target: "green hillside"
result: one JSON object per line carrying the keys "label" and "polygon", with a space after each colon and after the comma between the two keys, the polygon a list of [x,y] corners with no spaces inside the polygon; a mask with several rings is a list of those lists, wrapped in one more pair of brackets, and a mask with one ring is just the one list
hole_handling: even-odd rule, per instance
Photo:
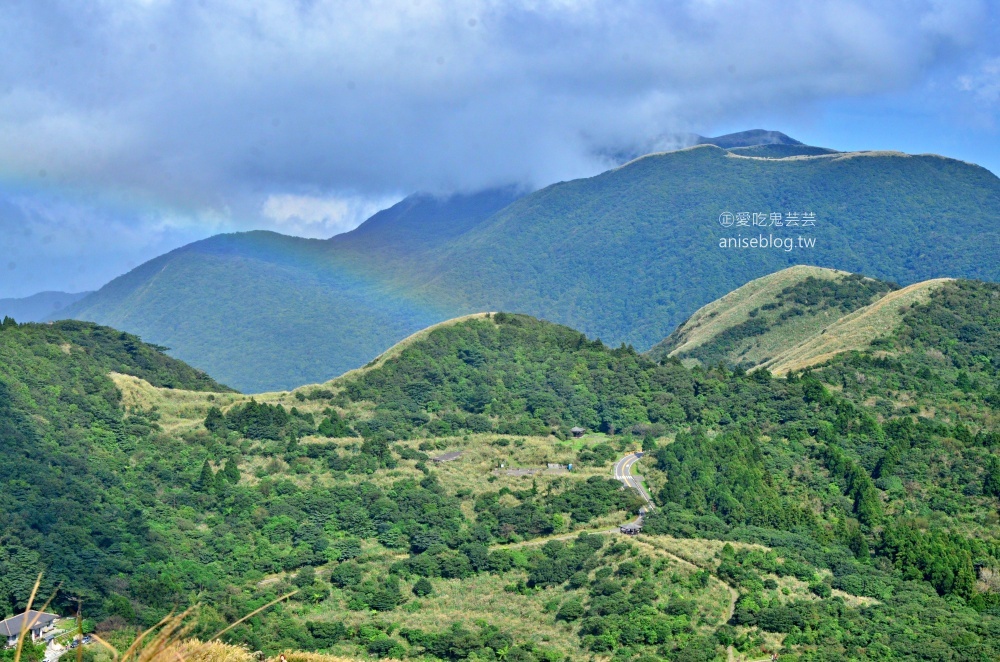
{"label": "green hillside", "polygon": [[170,348],[172,354],[217,376],[220,380],[249,392],[323,381],[364,363],[403,337],[450,316],[445,308],[415,302],[388,287],[384,272],[396,259],[416,259],[419,253],[458,235],[517,197],[517,191],[507,189],[441,200],[428,196],[413,196],[376,215],[355,231],[325,241],[294,238],[265,231],[216,236],[163,255],[110,282],[96,293],[54,314],[55,319],[71,318],[86,319],[123,328]]}
{"label": "green hillside", "polygon": [[[517,314],[477,315],[419,333],[368,367],[327,383],[253,397],[217,390],[202,377],[130,337],[89,325],[4,325],[0,331],[1,446],[9,452],[0,477],[4,536],[0,540],[0,604],[9,613],[23,604],[35,572],[45,567],[48,591],[61,581],[54,606],[64,612],[83,594],[86,613],[108,638],[156,622],[172,609],[201,601],[193,632],[204,636],[288,591],[300,589],[290,602],[234,628],[224,639],[266,652],[318,650],[355,658],[568,660],[595,659],[721,660],[741,655],[754,659],[778,652],[792,659],[996,659],[1000,628],[1000,423],[995,412],[1000,399],[1000,286],[955,280],[906,310],[902,325],[867,351],[842,354],[815,370],[776,378],[765,370],[685,367],[674,358],[656,362],[626,346],[612,349],[569,328]],[[647,451],[638,468],[658,507],[635,540],[616,534],[641,501],[611,478],[613,461],[640,447]],[[574,424],[588,429],[580,439],[567,434]]]}
{"label": "green hillside", "polygon": [[[1000,202],[1000,180],[983,168],[942,157],[881,152],[838,153],[782,158],[750,158],[707,144],[694,148],[647,156],[595,177],[560,183],[519,198],[511,191],[440,200],[418,196],[376,216],[354,231],[327,241],[305,241],[267,233],[222,236],[194,244],[145,264],[60,314],[119,326],[167,347],[177,356],[246,391],[285,388],[326,379],[371,360],[395,342],[432,323],[481,310],[514,310],[565,324],[616,345],[623,342],[645,351],[664,338],[700,307],[754,279],[800,263],[858,273],[903,285],[937,277],[1000,278],[1000,230],[991,219]],[[720,226],[720,214],[726,212],[814,213],[815,227],[748,228]],[[762,235],[792,241],[793,249],[720,247],[720,243]],[[801,238],[816,241],[812,248],[793,245]],[[785,142],[759,148],[802,147]]]}
{"label": "green hillside", "polygon": [[130,454],[142,438],[152,442],[157,426],[154,412],[126,411],[119,403],[120,396],[108,374],[112,371],[135,376],[157,386],[220,392],[229,391],[203,374],[120,331],[81,322],[18,325],[7,317],[0,328],[0,443],[4,456],[0,469],[0,614],[6,618],[15,607],[23,607],[39,569],[47,568],[46,591],[62,581],[64,595],[94,596],[104,591],[119,572],[130,577],[162,550],[143,513],[157,501],[147,478],[129,482]]}
{"label": "green hillside", "polygon": [[324,242],[298,239],[270,233],[251,233],[216,237],[167,254],[116,280],[98,292],[56,315],[98,320],[122,328],[171,348],[171,353],[244,390],[255,391],[311,381],[322,381],[371,359],[371,348],[389,344],[436,320],[432,310],[421,308],[393,295],[342,263],[327,262]]}
{"label": "green hillside", "polygon": [[753,281],[702,308],[670,335],[651,349],[648,354],[655,359],[675,356],[690,364],[713,365],[722,362],[747,369],[774,361],[776,356],[795,351],[807,339],[826,334],[827,328],[848,314],[871,304],[897,288],[893,284],[833,270],[798,265]]}

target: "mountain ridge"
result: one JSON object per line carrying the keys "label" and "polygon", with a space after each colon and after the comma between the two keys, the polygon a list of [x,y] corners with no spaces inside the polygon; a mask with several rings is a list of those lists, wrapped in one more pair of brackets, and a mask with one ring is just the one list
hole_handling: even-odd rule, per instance
{"label": "mountain ridge", "polygon": [[[1000,231],[989,222],[990,210],[1000,205],[1000,181],[985,169],[946,158],[879,153],[846,153],[778,158],[746,158],[711,144],[649,156],[594,177],[558,183],[505,203],[502,193],[471,202],[464,223],[448,221],[449,204],[427,204],[429,224],[442,232],[407,251],[392,243],[392,224],[386,225],[377,244],[361,240],[375,229],[306,244],[269,235],[229,236],[232,250],[208,259],[189,252],[188,281],[146,280],[162,304],[132,306],[125,293],[109,287],[72,307],[66,314],[121,323],[244,390],[259,391],[323,381],[371,360],[398,340],[443,319],[482,310],[515,310],[566,324],[615,344],[624,342],[647,350],[700,307],[750,280],[801,262],[868,275],[905,285],[937,276],[1000,279],[1000,260],[987,247],[1000,242]],[[770,229],[764,235],[813,237],[815,248],[790,251],[732,250],[718,244],[732,233],[718,223],[723,211],[816,212],[819,220],[809,231]],[[279,345],[272,359],[263,337],[252,331],[259,328]],[[226,260],[234,260],[234,274],[227,274]],[[225,314],[214,311],[224,300]]]}
{"label": "mountain ridge", "polygon": [[[690,370],[672,357],[657,362],[627,346],[613,348],[565,326],[510,312],[483,314],[436,325],[395,346],[373,365],[329,383],[252,396],[229,392],[134,336],[82,322],[0,325],[0,526],[0,616],[24,606],[40,569],[55,612],[74,613],[83,594],[104,639],[119,642],[196,602],[185,632],[204,639],[261,606],[286,597],[280,610],[267,610],[222,635],[239,661],[241,650],[323,662],[312,650],[349,658],[486,659],[557,662],[594,656],[707,661],[779,648],[785,656],[862,659],[873,652],[902,659],[928,649],[949,657],[996,658],[1000,610],[1000,526],[995,515],[1000,493],[1000,379],[991,360],[1000,353],[1000,285],[957,279],[940,284],[879,342],[783,377],[718,364]],[[874,279],[800,267],[770,289],[811,310],[839,309],[902,292]],[[617,533],[643,501],[612,478],[614,459],[639,457],[643,482],[656,505],[636,537]]]}
{"label": "mountain ridge", "polygon": [[53,314],[69,306],[79,300],[93,293],[92,291],[73,293],[58,291],[42,291],[26,297],[0,298],[0,318],[9,316],[21,322],[38,322],[43,321]]}

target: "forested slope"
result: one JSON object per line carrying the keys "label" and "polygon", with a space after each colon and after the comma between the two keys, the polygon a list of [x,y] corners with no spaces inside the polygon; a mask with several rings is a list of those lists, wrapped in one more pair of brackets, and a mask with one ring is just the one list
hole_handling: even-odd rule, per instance
{"label": "forested slope", "polygon": [[143,501],[154,501],[153,495],[122,480],[121,473],[128,468],[130,451],[156,427],[154,418],[143,412],[127,412],[119,405],[119,395],[108,373],[114,371],[134,375],[158,386],[217,391],[228,390],[208,377],[125,333],[83,322],[19,325],[7,317],[0,328],[0,447],[3,453],[0,475],[0,614],[6,615],[25,604],[37,571],[47,567],[46,589],[62,581],[64,595],[94,596],[104,591],[113,576],[136,573],[144,561],[154,558],[161,548],[144,515]]}
{"label": "forested slope", "polygon": [[[210,633],[289,590],[300,589],[289,603],[232,630],[225,638],[260,650],[321,650],[354,657],[552,660],[607,656],[619,659],[708,660],[775,653],[807,659],[995,659],[1000,652],[1000,424],[994,411],[1000,400],[1000,289],[994,284],[955,280],[906,311],[901,325],[871,348],[840,355],[821,367],[784,376],[723,366],[687,368],[674,358],[655,362],[625,345],[612,349],[569,328],[517,314],[497,313],[456,321],[420,334],[370,367],[324,384],[257,396],[164,387],[209,387],[170,363],[157,370],[130,364],[118,350],[86,353],[54,326],[4,326],[4,447],[14,451],[4,474],[5,515],[3,603],[11,612],[43,565],[51,582],[64,581],[54,605],[67,610],[79,594],[104,632],[153,624],[175,606],[203,601],[195,632]],[[630,518],[641,501],[610,478],[612,461],[640,446],[648,453],[637,467],[658,505],[638,540],[601,535]],[[458,458],[436,464],[431,458],[451,450]],[[11,365],[37,363],[30,378]],[[567,434],[573,424],[588,428],[582,439]],[[91,336],[129,340],[91,327]],[[866,297],[870,284],[849,280]]]}
{"label": "forested slope", "polygon": [[[265,233],[220,236],[185,247],[137,268],[61,313],[122,327],[171,348],[175,355],[246,391],[284,388],[325,380],[366,362],[409,334],[444,319],[485,310],[517,311],[568,325],[615,345],[624,342],[644,351],[665,337],[698,308],[752,280],[793,265],[806,264],[858,273],[902,285],[937,277],[1000,279],[999,231],[991,216],[1000,205],[1000,180],[984,168],[939,156],[876,152],[802,154],[806,147],[787,142],[728,150],[709,145],[643,157],[598,176],[559,183],[524,196],[506,189],[444,200],[416,195],[373,217],[356,230],[325,241],[309,241]],[[719,218],[725,212],[765,215],[767,226],[738,225],[722,226]],[[815,225],[771,225],[771,214],[785,215],[815,214]],[[780,248],[737,248],[735,242],[762,236],[782,241]]]}

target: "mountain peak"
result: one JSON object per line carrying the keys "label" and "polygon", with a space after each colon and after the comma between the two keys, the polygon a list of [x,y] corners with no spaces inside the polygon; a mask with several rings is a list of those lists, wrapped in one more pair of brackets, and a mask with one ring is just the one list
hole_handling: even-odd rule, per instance
{"label": "mountain peak", "polygon": [[697,136],[697,144],[711,144],[726,149],[764,145],[803,145],[803,143],[792,138],[782,132],[760,129],[750,130],[727,134],[716,137]]}

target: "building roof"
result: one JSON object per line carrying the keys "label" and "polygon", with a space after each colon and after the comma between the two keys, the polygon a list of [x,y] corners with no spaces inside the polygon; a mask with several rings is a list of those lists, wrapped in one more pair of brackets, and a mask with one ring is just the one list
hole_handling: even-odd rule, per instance
{"label": "building roof", "polygon": [[18,636],[23,625],[28,628],[36,629],[47,625],[60,617],[58,615],[30,610],[28,612],[14,616],[0,622],[0,635],[8,637]]}
{"label": "building roof", "polygon": [[430,458],[435,462],[446,462],[454,460],[459,458],[463,454],[462,451],[457,451],[451,452],[436,457]]}
{"label": "building roof", "polygon": [[570,429],[572,433],[584,432],[586,431],[582,428],[578,427],[574,427]]}

